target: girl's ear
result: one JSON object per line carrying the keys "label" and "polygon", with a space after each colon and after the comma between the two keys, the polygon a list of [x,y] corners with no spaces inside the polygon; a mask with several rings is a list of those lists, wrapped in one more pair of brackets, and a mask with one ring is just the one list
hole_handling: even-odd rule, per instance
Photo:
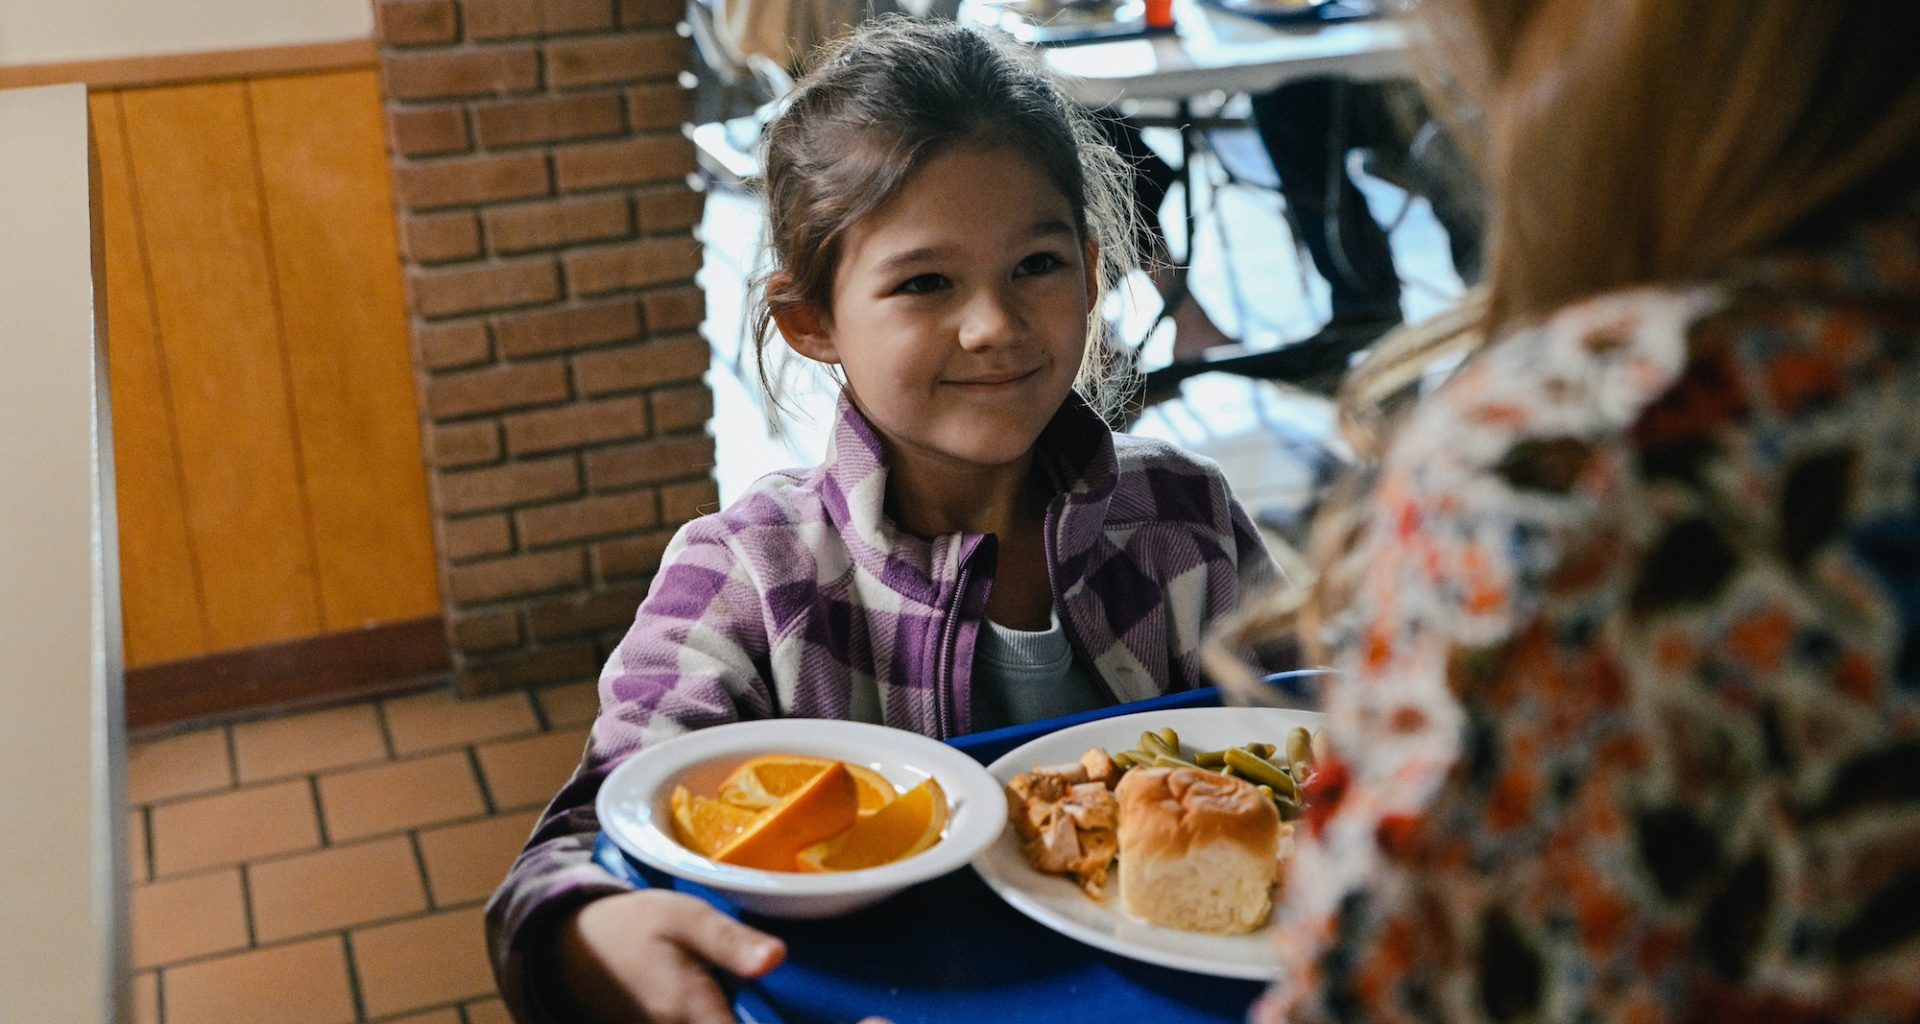
{"label": "girl's ear", "polygon": [[841,361],[833,344],[830,323],[824,311],[815,303],[794,303],[773,311],[772,316],[775,326],[791,349],[807,358],[824,364],[837,364]]}

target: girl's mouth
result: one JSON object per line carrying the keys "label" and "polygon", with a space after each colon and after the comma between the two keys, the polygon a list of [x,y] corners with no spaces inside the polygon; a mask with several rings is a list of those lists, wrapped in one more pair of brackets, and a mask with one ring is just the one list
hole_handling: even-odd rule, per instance
{"label": "girl's mouth", "polygon": [[942,381],[945,385],[966,391],[990,393],[996,391],[1010,389],[1038,373],[1039,367],[1028,370],[986,374],[971,378]]}

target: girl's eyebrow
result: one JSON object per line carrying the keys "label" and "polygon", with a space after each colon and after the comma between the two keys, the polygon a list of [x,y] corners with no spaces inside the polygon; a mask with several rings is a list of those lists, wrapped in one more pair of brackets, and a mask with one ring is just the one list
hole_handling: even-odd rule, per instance
{"label": "girl's eyebrow", "polygon": [[[882,272],[895,271],[918,264],[935,261],[952,253],[953,248],[945,246],[929,246],[905,250],[890,254],[877,262],[875,269]],[[1067,221],[1053,218],[1048,218],[1035,223],[1022,234],[1019,241],[1030,241],[1062,237],[1072,239],[1078,234]]]}

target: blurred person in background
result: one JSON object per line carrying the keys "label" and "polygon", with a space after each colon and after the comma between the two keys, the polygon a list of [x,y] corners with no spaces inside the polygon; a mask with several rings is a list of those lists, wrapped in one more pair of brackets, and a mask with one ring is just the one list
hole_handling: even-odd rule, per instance
{"label": "blurred person in background", "polygon": [[[1491,205],[1484,291],[1466,309],[1387,339],[1346,383],[1351,436],[1379,456],[1320,517],[1311,553],[1319,573],[1309,589],[1273,597],[1219,637],[1217,672],[1233,675],[1233,649],[1289,630],[1343,673],[1323,694],[1336,758],[1308,785],[1309,814],[1283,900],[1279,981],[1255,1009],[1256,1021],[1920,1021],[1920,303],[1920,5],[1862,0],[1756,0],[1730,5],[1641,0],[1426,0],[1415,8],[1449,84],[1441,100],[1468,102],[1483,122],[1474,146]],[[1440,355],[1466,353],[1464,364],[1430,394],[1398,400]]]}

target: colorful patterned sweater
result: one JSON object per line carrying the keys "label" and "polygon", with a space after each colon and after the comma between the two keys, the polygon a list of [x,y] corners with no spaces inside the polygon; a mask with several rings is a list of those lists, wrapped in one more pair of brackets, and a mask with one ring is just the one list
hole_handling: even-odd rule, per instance
{"label": "colorful patterned sweater", "polygon": [[1580,303],[1483,351],[1417,411],[1388,451],[1353,557],[1360,583],[1348,619],[1334,628],[1346,677],[1324,695],[1340,760],[1316,785],[1318,802],[1285,898],[1281,980],[1255,1012],[1258,1022],[1920,1021],[1920,207],[1822,248],[1748,267],[1714,287],[1623,292]]}
{"label": "colorful patterned sweater", "polygon": [[[993,536],[949,534],[928,541],[898,531],[884,513],[887,473],[883,448],[871,425],[843,398],[825,465],[766,476],[726,510],[688,523],[673,541],[633,627],[609,660],[600,679],[601,708],[581,766],[550,806],[488,909],[489,940],[502,993],[519,1020],[542,1019],[526,970],[526,940],[579,902],[627,888],[589,861],[596,832],[595,797],[608,771],[646,745],[691,729],[737,720],[776,717],[867,718],[942,739],[969,731],[970,674],[996,562]],[[1202,685],[1197,646],[1209,625],[1238,606],[1243,595],[1278,582],[1277,568],[1215,465],[1158,442],[1116,434],[1075,394],[1044,430],[1036,448],[1045,470],[1064,483],[1046,513],[1045,545],[1056,606],[1077,658],[1122,702]]]}

